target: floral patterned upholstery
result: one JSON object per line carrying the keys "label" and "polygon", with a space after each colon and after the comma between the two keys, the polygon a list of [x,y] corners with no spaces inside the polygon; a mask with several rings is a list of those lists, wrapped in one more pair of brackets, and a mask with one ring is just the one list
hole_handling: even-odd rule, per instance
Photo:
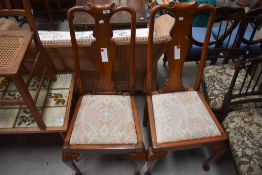
{"label": "floral patterned upholstery", "polygon": [[199,96],[197,92],[193,91],[189,91],[187,92],[183,92],[163,94],[153,95],[152,98],[154,115],[156,131],[157,139],[157,143],[164,143],[176,141],[187,140],[201,138],[216,136],[222,135],[221,134],[210,114],[204,105]]}
{"label": "floral patterned upholstery", "polygon": [[[222,65],[214,65],[208,66],[204,69],[204,73],[203,80],[206,87],[207,97],[207,98],[212,109],[212,110],[216,111],[220,111],[221,110],[225,95],[228,91],[230,85],[234,74],[235,72],[234,65],[232,64],[224,64]],[[233,92],[234,94],[238,93],[240,89],[246,74],[245,70],[240,70],[240,71],[237,78]],[[245,108],[249,106],[253,107],[257,105],[253,104],[248,104],[250,105],[245,104]],[[243,88],[244,91],[246,89],[248,84],[247,83]],[[249,82],[250,76],[247,76],[247,80],[245,81]],[[251,86],[252,88],[252,83]]]}
{"label": "floral patterned upholstery", "polygon": [[229,137],[229,145],[234,159],[240,175],[262,175],[262,108],[253,108],[251,109],[247,109],[236,111],[230,112],[226,118],[222,123]]}
{"label": "floral patterned upholstery", "polygon": [[81,103],[70,139],[70,144],[137,144],[137,138],[133,115],[130,96],[112,95],[87,95],[83,97]]}

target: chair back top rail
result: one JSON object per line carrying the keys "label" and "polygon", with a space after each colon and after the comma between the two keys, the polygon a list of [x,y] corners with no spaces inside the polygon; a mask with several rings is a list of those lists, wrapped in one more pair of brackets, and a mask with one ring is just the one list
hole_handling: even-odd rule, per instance
{"label": "chair back top rail", "polygon": [[160,5],[155,7],[151,10],[150,17],[150,24],[148,41],[147,60],[147,86],[146,90],[147,94],[151,94],[152,72],[153,45],[154,25],[154,19],[157,12],[164,10],[174,15],[175,22],[170,32],[171,39],[167,42],[166,46],[166,50],[169,68],[169,78],[166,82],[164,86],[160,90],[160,92],[164,92],[181,91],[186,90],[182,84],[181,76],[183,68],[184,63],[186,60],[189,51],[192,45],[192,24],[194,17],[198,15],[198,14],[209,13],[209,17],[207,30],[204,41],[203,46],[200,63],[198,69],[197,78],[195,82],[194,89],[199,91],[201,79],[206,60],[207,53],[207,49],[210,39],[212,26],[214,22],[215,16],[215,8],[208,4],[202,4],[200,5],[196,2],[191,2],[187,3],[171,3],[168,5]]}
{"label": "chair back top rail", "polygon": [[[215,23],[218,23],[219,26],[217,30],[218,30],[217,33],[215,40],[216,49],[217,48],[222,48],[227,49],[232,47],[234,48],[235,46],[233,45],[237,42],[240,42],[236,39],[238,38],[236,33],[236,36],[232,36],[232,32],[235,30],[237,30],[237,34],[239,31],[239,27],[244,18],[245,12],[244,8],[237,7],[233,7],[223,6],[221,7],[216,8],[216,14]],[[231,38],[235,41],[231,42],[229,41],[231,41]],[[223,43],[226,42],[226,45],[223,46]],[[232,43],[232,45],[229,44]],[[236,37],[234,38],[231,37]]]}
{"label": "chair back top rail", "polygon": [[[262,7],[260,8],[254,9],[247,12],[243,21],[243,30],[241,35],[242,37],[242,42],[248,46],[253,45],[259,43],[260,43],[261,47],[262,47],[262,38],[257,38],[255,39],[254,37],[259,28],[262,26]],[[245,33],[247,29],[247,28],[249,24],[252,28],[252,31],[250,36],[247,38],[244,37]],[[262,48],[260,49],[262,50]]]}
{"label": "chair back top rail", "polygon": [[92,16],[95,20],[95,24],[93,30],[93,36],[95,39],[92,43],[90,47],[92,48],[91,58],[96,68],[98,75],[98,81],[95,88],[91,93],[102,92],[115,92],[115,84],[112,78],[113,73],[114,69],[114,64],[116,60],[116,49],[117,51],[116,43],[112,40],[113,34],[112,29],[110,25],[110,20],[112,16],[118,12],[123,11],[130,13],[131,23],[130,55],[125,56],[130,58],[130,92],[133,93],[134,91],[134,73],[135,57],[135,53],[136,21],[136,14],[134,9],[130,7],[118,7],[113,2],[112,4],[98,5],[88,3],[86,6],[77,6],[69,9],[68,14],[68,19],[70,32],[73,51],[73,57],[75,65],[76,77],[78,90],[81,95],[85,94],[82,81],[81,68],[80,61],[78,55],[78,47],[76,39],[74,26],[73,21],[73,17],[76,12],[86,13]]}
{"label": "chair back top rail", "polygon": [[13,8],[13,6],[10,0],[0,0],[0,16],[3,17],[11,17],[15,16],[19,17],[20,16],[24,16],[26,19],[30,29],[36,36],[39,41],[39,37],[37,34],[37,30],[34,19],[33,15],[31,12],[31,5],[29,0],[20,0],[22,1],[23,9],[17,9]]}
{"label": "chair back top rail", "polygon": [[235,65],[235,72],[232,79],[229,89],[225,96],[223,104],[222,109],[223,116],[226,116],[229,111],[233,109],[234,106],[241,104],[253,102],[262,102],[262,55],[260,55],[260,56],[252,58],[248,58],[245,56],[240,57],[236,62]]}

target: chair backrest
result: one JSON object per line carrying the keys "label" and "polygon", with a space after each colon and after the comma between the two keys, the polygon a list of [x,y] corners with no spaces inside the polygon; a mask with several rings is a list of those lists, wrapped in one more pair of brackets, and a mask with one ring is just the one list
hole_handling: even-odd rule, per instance
{"label": "chair backrest", "polygon": [[[30,31],[33,32],[33,37],[35,46],[39,52],[40,50],[42,54],[41,59],[40,59],[45,66],[48,66],[49,70],[48,73],[52,80],[55,80],[55,76],[54,75],[55,71],[52,63],[48,55],[44,52],[42,44],[40,40],[37,28],[35,22],[33,14],[32,15],[30,0],[21,0],[21,1],[23,8],[24,9],[16,9],[12,3],[12,1],[8,0],[0,0],[0,17],[24,17],[25,19],[28,24]],[[41,69],[42,65],[38,67],[41,67],[38,69]]]}
{"label": "chair backrest", "polygon": [[249,12],[247,12],[244,19],[241,24],[241,32],[239,36],[240,38],[240,43],[237,43],[240,45],[241,43],[245,44],[247,48],[251,46],[256,44],[260,44],[261,54],[262,52],[262,37],[256,38],[255,39],[256,32],[258,32],[262,25],[262,7],[247,11]]}
{"label": "chair backrest", "polygon": [[25,17],[26,21],[28,24],[30,31],[32,31],[34,34],[35,43],[37,41],[39,44],[40,40],[38,34],[36,24],[35,26],[35,21],[32,13],[31,12],[31,5],[29,0],[21,0],[23,8],[24,9],[17,9],[13,8],[14,6],[10,0],[0,0],[0,17]]}
{"label": "chair backrest", "polygon": [[216,32],[215,37],[216,48],[219,48],[228,49],[235,46],[232,45],[236,42],[238,31],[239,33],[239,27],[241,22],[244,18],[245,12],[244,8],[236,7],[223,6],[221,7],[217,7],[216,10],[216,16],[215,21],[218,25],[214,32]]}
{"label": "chair backrest", "polygon": [[168,61],[169,71],[169,78],[166,82],[165,86],[159,91],[163,92],[180,91],[186,90],[185,89],[182,84],[181,76],[183,68],[184,63],[186,60],[189,51],[192,45],[192,24],[195,16],[204,13],[209,13],[209,18],[208,25],[202,52],[200,62],[198,69],[197,78],[194,87],[195,91],[199,89],[202,75],[206,60],[207,53],[207,49],[211,33],[212,25],[214,21],[215,13],[215,8],[210,5],[206,4],[199,5],[198,3],[194,2],[188,3],[171,3],[168,5],[160,5],[152,9],[150,15],[150,24],[148,41],[147,66],[147,89],[147,94],[151,94],[152,86],[152,70],[153,46],[154,24],[154,19],[156,13],[163,10],[168,11],[174,16],[175,22],[170,32],[171,39],[166,43],[166,52]]}
{"label": "chair backrest", "polygon": [[224,58],[223,64],[224,63],[228,63],[229,59],[231,59],[236,55],[240,56],[240,48],[239,50],[241,23],[244,19],[245,12],[244,8],[236,7],[222,6],[216,8],[216,15],[214,27],[213,26],[212,32],[215,39],[215,41],[210,43],[215,45],[215,47],[209,59],[211,59],[211,64],[215,64],[219,57],[220,58]]}
{"label": "chair backrest", "polygon": [[[212,35],[209,42],[210,49],[208,51],[208,55],[206,59],[211,60],[211,64],[215,64],[218,58],[221,58],[221,52],[230,50],[231,52],[236,51],[233,53],[238,53],[238,50],[234,49],[234,42],[236,42],[237,35],[239,28],[240,23],[243,19],[244,18],[245,10],[242,8],[235,8],[226,6],[216,7],[216,13],[215,22],[212,29]],[[201,35],[206,31],[202,30],[198,30],[201,28],[194,28],[192,41],[194,46],[202,47],[204,42],[204,39],[202,39]],[[198,53],[193,52],[192,51],[193,55],[191,53],[189,60],[196,60],[196,58],[200,55],[194,55]],[[201,16],[205,16],[208,14],[204,14]],[[227,56],[223,58],[227,59]],[[192,49],[194,48],[193,46]]]}
{"label": "chair backrest", "polygon": [[82,95],[87,92],[87,91],[83,84],[83,80],[87,77],[84,76],[85,71],[81,69],[81,64],[84,64],[84,61],[80,62],[79,55],[79,50],[76,39],[76,35],[73,21],[73,17],[76,12],[86,13],[93,17],[95,21],[95,24],[93,30],[93,36],[95,39],[92,43],[90,47],[91,48],[90,53],[92,61],[95,66],[96,71],[98,76],[95,86],[90,93],[98,93],[100,92],[105,93],[116,92],[115,83],[112,76],[114,71],[114,67],[116,62],[116,53],[117,47],[116,43],[112,40],[113,34],[112,29],[110,25],[110,20],[113,15],[120,11],[124,11],[130,14],[131,22],[131,35],[129,44],[130,48],[130,53],[127,52],[125,56],[130,58],[130,78],[130,92],[132,93],[134,90],[134,75],[135,53],[136,21],[136,14],[134,9],[129,7],[118,7],[114,4],[107,4],[100,6],[92,4],[88,4],[85,6],[77,6],[69,9],[68,14],[68,19],[70,31],[72,45],[73,51],[73,60],[74,58],[76,77],[79,94]]}
{"label": "chair backrest", "polygon": [[262,55],[259,56],[254,58],[249,58],[249,59],[243,56],[235,62],[235,72],[233,77],[228,91],[225,96],[222,107],[222,113],[224,117],[227,116],[228,112],[229,112],[234,109],[238,109],[238,105],[242,104],[241,106],[243,107],[243,104],[249,104],[252,103],[251,107],[255,107],[259,106],[262,107]]}

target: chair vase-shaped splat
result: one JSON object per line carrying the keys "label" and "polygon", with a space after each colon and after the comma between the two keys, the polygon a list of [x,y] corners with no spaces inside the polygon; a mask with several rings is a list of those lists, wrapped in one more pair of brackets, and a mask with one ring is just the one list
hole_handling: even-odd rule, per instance
{"label": "chair vase-shaped splat", "polygon": [[[148,170],[145,174],[151,174],[156,161],[164,157],[168,151],[182,149],[197,148],[203,146],[213,148],[213,155],[204,162],[203,167],[206,171],[208,168],[208,164],[219,157],[224,151],[223,146],[226,142],[227,138],[224,131],[202,95],[199,91],[202,76],[207,54],[207,49],[211,32],[212,25],[214,21],[215,13],[215,8],[207,4],[202,5],[193,2],[189,3],[177,3],[166,5],[161,5],[153,8],[150,14],[150,21],[147,66],[147,100],[145,109],[147,110],[144,120],[144,126],[148,120],[152,143],[148,151],[147,155],[148,165]],[[166,43],[166,53],[169,67],[168,72],[169,76],[164,86],[157,91],[152,91],[152,58],[154,22],[155,14],[162,10],[168,11],[175,17],[175,22],[170,32],[171,39]],[[185,87],[182,83],[182,77],[183,67],[192,43],[192,25],[194,17],[200,14],[208,14],[209,20],[202,51],[200,63],[198,67],[197,77],[193,88]],[[220,151],[216,150],[223,149]]]}
{"label": "chair vase-shaped splat", "polygon": [[[72,44],[73,50],[73,57],[75,65],[76,77],[78,90],[80,97],[77,103],[67,135],[64,143],[63,152],[63,161],[72,168],[77,174],[81,174],[75,163],[79,156],[90,153],[109,154],[125,154],[129,158],[135,161],[136,165],[135,175],[137,175],[144,164],[146,160],[146,153],[142,139],[139,123],[138,113],[134,96],[134,77],[135,45],[136,17],[135,12],[132,8],[126,7],[118,7],[114,4],[107,4],[99,6],[92,4],[87,4],[86,6],[80,7],[73,7],[68,12],[68,18]],[[131,34],[130,41],[124,43],[130,48],[126,55],[130,62],[129,77],[125,77],[130,80],[130,86],[129,91],[122,91],[116,88],[113,75],[114,67],[118,62],[116,58],[117,52],[117,44],[112,40],[113,32],[110,26],[110,19],[116,13],[125,11],[129,13],[131,18]],[[79,49],[76,40],[73,19],[74,13],[80,12],[88,14],[94,18],[95,24],[93,31],[94,40],[89,47],[92,63],[93,63],[97,78],[91,91],[86,88],[83,82],[88,78],[87,72],[84,68],[85,61],[79,59],[78,51]]]}

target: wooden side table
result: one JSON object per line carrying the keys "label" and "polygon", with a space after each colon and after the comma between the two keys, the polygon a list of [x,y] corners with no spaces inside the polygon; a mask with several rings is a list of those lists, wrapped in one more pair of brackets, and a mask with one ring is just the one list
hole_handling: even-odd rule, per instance
{"label": "wooden side table", "polygon": [[[20,71],[26,50],[30,45],[33,36],[33,32],[15,31],[0,31],[0,76],[6,77],[12,80],[19,92],[22,98],[18,97],[17,99],[13,100],[0,100],[0,105],[26,105],[36,122],[39,128],[43,130],[46,128],[45,124],[41,118],[41,116],[36,107],[36,102],[44,80],[43,76],[44,77],[47,71],[45,67],[42,75],[40,85],[33,100],[30,93],[27,87],[29,86],[31,80],[30,76],[25,83],[23,79],[22,75]],[[38,63],[39,53],[34,63]],[[32,76],[33,69],[30,74]]]}

